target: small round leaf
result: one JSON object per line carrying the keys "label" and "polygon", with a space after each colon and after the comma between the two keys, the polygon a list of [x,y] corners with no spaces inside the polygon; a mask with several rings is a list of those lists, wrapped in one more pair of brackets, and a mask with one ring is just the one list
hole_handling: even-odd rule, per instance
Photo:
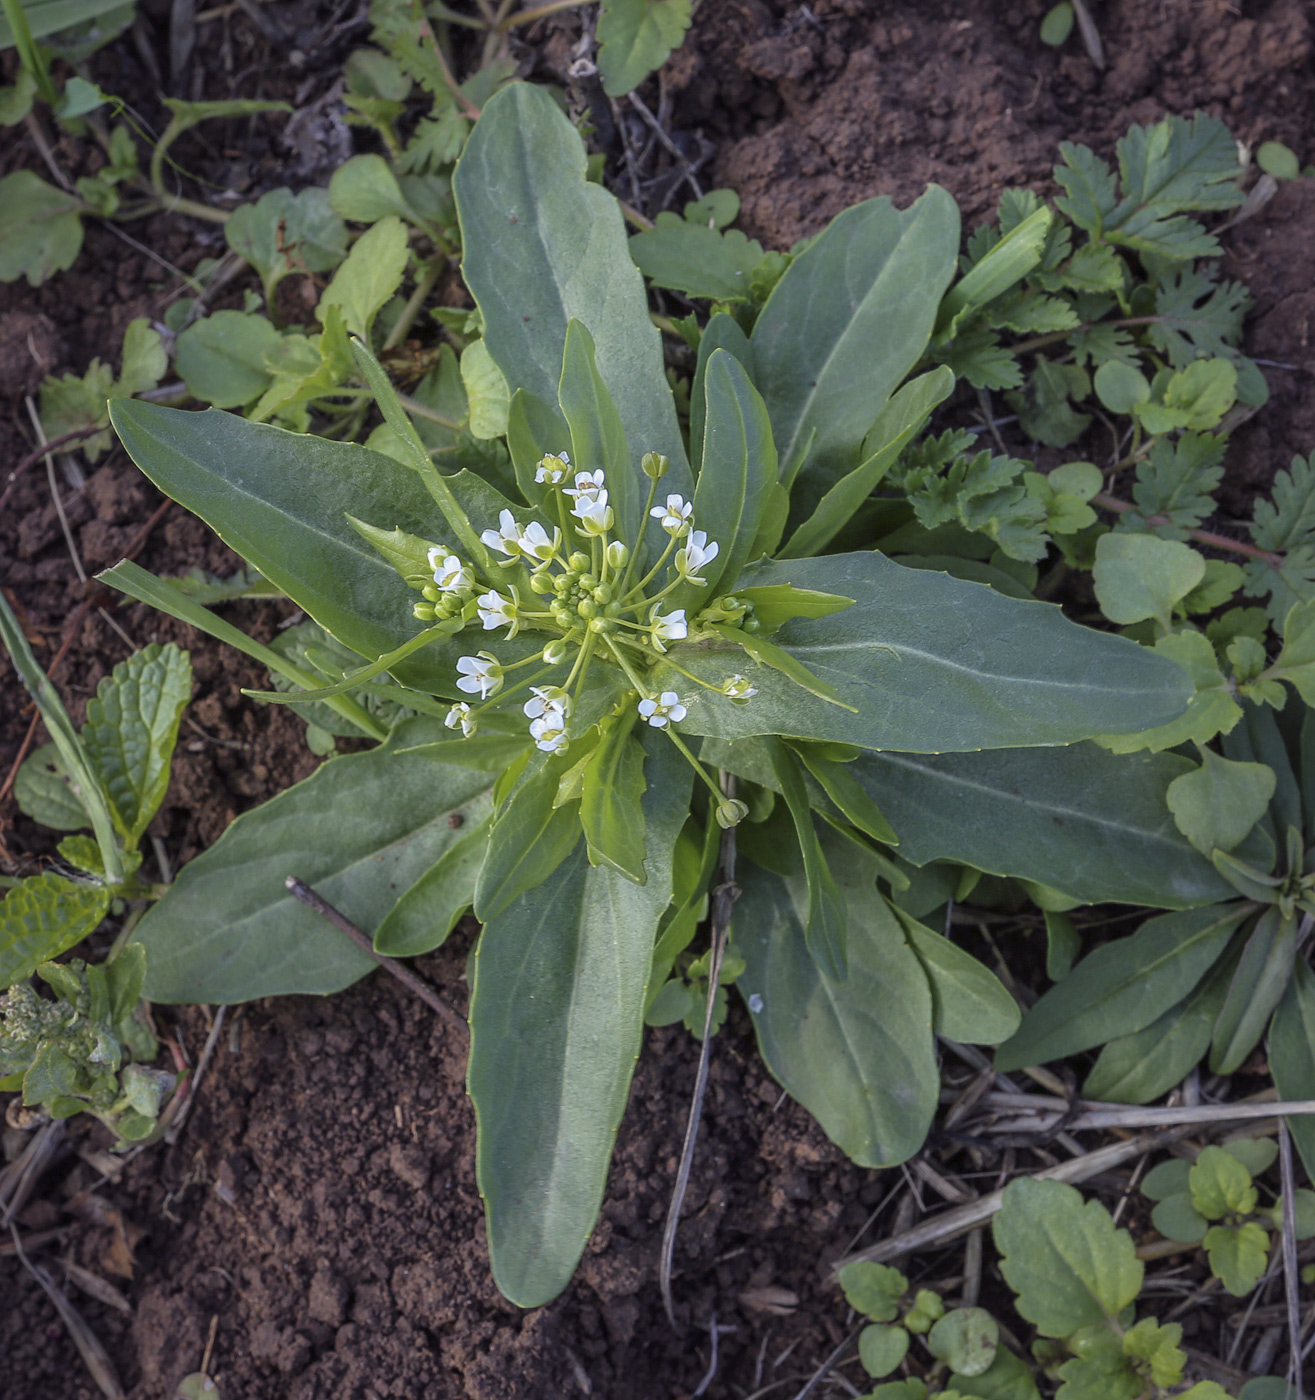
{"label": "small round leaf", "polygon": [[910,1339],[907,1331],[903,1327],[880,1324],[873,1324],[863,1329],[859,1339],[859,1352],[861,1363],[872,1378],[881,1378],[890,1374],[899,1367],[908,1351]]}
{"label": "small round leaf", "polygon": [[999,1342],[999,1328],[994,1318],[983,1308],[970,1307],[953,1310],[937,1322],[928,1335],[927,1343],[932,1355],[947,1362],[954,1373],[967,1377],[979,1376],[989,1369],[995,1358]]}

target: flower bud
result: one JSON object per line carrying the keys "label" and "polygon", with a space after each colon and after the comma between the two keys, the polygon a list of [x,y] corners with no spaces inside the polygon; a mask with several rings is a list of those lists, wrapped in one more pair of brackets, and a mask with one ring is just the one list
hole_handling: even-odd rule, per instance
{"label": "flower bud", "polygon": [[584,574],[590,566],[590,557],[583,552],[577,551],[572,553],[568,561],[569,568],[574,573],[578,575]]}
{"label": "flower bud", "polygon": [[616,630],[616,624],[611,619],[601,616],[595,616],[589,620],[589,630],[596,635],[604,635]]}
{"label": "flower bud", "polygon": [[532,592],[539,595],[544,595],[554,592],[556,580],[548,570],[538,570],[530,576],[530,587]]}
{"label": "flower bud", "polygon": [[613,599],[613,590],[610,584],[606,582],[600,582],[592,591],[591,596],[593,601],[600,605],[609,604]]}
{"label": "flower bud", "polygon": [[729,829],[738,825],[747,815],[749,810],[747,804],[737,799],[726,798],[719,803],[715,812],[715,817],[718,824],[722,829]]}
{"label": "flower bud", "polygon": [[421,590],[422,596],[428,601],[435,604],[441,596],[439,591],[435,585],[431,582],[426,584]]}
{"label": "flower bud", "polygon": [[641,466],[644,473],[654,480],[659,480],[667,473],[669,466],[669,460],[665,455],[651,452],[644,454],[641,460]]}
{"label": "flower bud", "polygon": [[590,599],[586,598],[577,604],[576,611],[581,618],[587,619],[592,619],[598,616],[599,610],[596,604]]}
{"label": "flower bud", "polygon": [[554,639],[545,646],[542,653],[542,658],[548,665],[557,665],[565,659],[568,649],[564,639]]}
{"label": "flower bud", "polygon": [[413,614],[417,620],[424,622],[433,622],[436,617],[436,609],[432,604],[426,603],[416,603],[413,608]]}
{"label": "flower bud", "polygon": [[614,540],[609,543],[606,550],[606,559],[610,569],[619,570],[625,568],[629,560],[629,549],[621,540]]}

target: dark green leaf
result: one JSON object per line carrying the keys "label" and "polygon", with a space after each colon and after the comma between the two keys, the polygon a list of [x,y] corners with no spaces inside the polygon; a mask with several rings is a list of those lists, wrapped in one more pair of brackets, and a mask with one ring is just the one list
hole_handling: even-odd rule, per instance
{"label": "dark green leaf", "polygon": [[[1298,958],[1290,981],[1270,1025],[1267,1050],[1270,1068],[1280,1100],[1290,1101],[1315,1100],[1315,974],[1303,958]],[[1304,1162],[1308,1175],[1315,1175],[1315,1115],[1300,1115],[1288,1119],[1287,1124]]]}
{"label": "dark green leaf", "polygon": [[717,349],[725,349],[740,365],[752,383],[754,376],[753,350],[747,336],[733,316],[719,311],[711,317],[700,338],[695,372],[690,392],[689,434],[691,463],[697,472],[703,447],[707,403],[706,394],[706,373],[709,360]]}
{"label": "dark green leaf", "polygon": [[630,542],[641,536],[640,512],[643,501],[640,484],[643,478],[632,468],[625,430],[596,364],[594,343],[581,321],[573,319],[568,323],[558,401],[571,433],[571,465],[576,472],[606,471],[610,503],[616,515],[616,536]]}
{"label": "dark green leaf", "polygon": [[395,751],[437,735],[442,726],[421,717],[401,724],[382,748],[332,760],[301,783],[234,821],[215,845],[183,867],[168,894],[141,921],[134,936],[148,951],[147,995],[152,1001],[229,1003],[288,993],[331,993],[372,971],[374,961],[285,889],[286,877],[297,876],[370,934],[397,901],[458,840],[468,818],[478,819],[488,808],[488,777],[475,771],[440,765]]}
{"label": "dark green leaf", "polygon": [[54,958],[92,933],[107,912],[110,895],[105,885],[81,884],[50,873],[19,880],[0,903],[0,989],[31,976],[39,964]]}
{"label": "dark green leaf", "polygon": [[90,826],[90,818],[78,792],[74,790],[71,778],[60,760],[57,746],[52,743],[42,746],[29,755],[20,768],[14,783],[14,795],[20,809],[33,820],[53,831],[78,831]]}
{"label": "dark green leaf", "polygon": [[1238,1069],[1263,1036],[1271,1014],[1282,998],[1292,977],[1297,945],[1297,925],[1294,919],[1284,918],[1277,907],[1270,906],[1263,912],[1247,940],[1215,1025],[1209,1065],[1213,1073],[1230,1074]]}
{"label": "dark green leaf", "polygon": [[1143,1029],[1189,993],[1223,951],[1235,928],[1249,912],[1244,904],[1173,912],[1150,919],[1132,936],[1110,942],[1079,963],[1066,979],[1046,993],[1024,1018],[1020,1031],[998,1051],[997,1066],[1004,1072],[1062,1057]]}
{"label": "dark green leaf", "polygon": [[633,732],[638,716],[634,707],[627,707],[623,714],[603,721],[600,740],[584,770],[579,819],[585,833],[591,865],[607,865],[640,884],[644,883],[645,841],[642,797],[645,790],[644,751]]}
{"label": "dark green leaf", "polygon": [[664,65],[672,50],[679,46],[690,23],[692,0],[603,0],[597,24],[598,67],[605,92],[612,97],[618,97],[633,90],[652,72]]}
{"label": "dark green leaf", "polygon": [[688,221],[670,210],[658,213],[654,227],[631,236],[629,243],[630,254],[645,276],[657,286],[681,291],[687,296],[729,303],[749,300],[751,275],[764,258],[763,246],[737,229],[718,230],[704,222]]}
{"label": "dark green leaf", "polygon": [[491,808],[491,799],[475,798],[462,815],[462,835],[449,846],[436,861],[399,899],[376,929],[373,942],[377,952],[390,957],[415,957],[441,946],[462,915],[473,903],[477,876],[487,848],[488,834],[487,810]]}
{"label": "dark green leaf", "polygon": [[921,963],[932,992],[935,1032],[960,1042],[996,1045],[1008,1039],[1019,1027],[1021,1012],[999,979],[979,961],[940,934],[896,911],[909,945]]}

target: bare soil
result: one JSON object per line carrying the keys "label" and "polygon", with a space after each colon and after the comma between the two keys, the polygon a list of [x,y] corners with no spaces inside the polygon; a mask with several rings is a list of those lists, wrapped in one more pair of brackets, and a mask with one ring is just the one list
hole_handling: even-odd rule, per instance
{"label": "bare soil", "polygon": [[[176,1379],[198,1366],[214,1319],[213,1373],[226,1400],[526,1400],[572,1394],[660,1400],[694,1394],[717,1356],[706,1396],[792,1395],[845,1334],[845,1310],[824,1275],[901,1176],[854,1169],[765,1075],[738,1011],[716,1045],[706,1118],[677,1251],[678,1335],[667,1328],[656,1287],[656,1259],[694,1071],[695,1047],[683,1031],[650,1032],[620,1139],[602,1220],[576,1281],[559,1302],[526,1314],[502,1301],[489,1280],[460,1047],[424,1007],[378,976],[331,1000],[292,998],[247,1007],[231,1017],[182,1137],[138,1156],[108,1182],[69,1150],[53,1167],[21,1225],[66,1227],[69,1256],[123,1288],[132,1315],[74,1293],[134,1400],[173,1400]],[[810,7],[750,0],[707,0],[665,77],[675,127],[717,143],[711,181],[742,192],[745,230],[779,248],[815,231],[844,206],[879,193],[908,201],[933,179],[956,195],[969,226],[987,216],[1005,185],[1047,187],[1060,140],[1085,141],[1107,157],[1128,123],[1201,108],[1225,119],[1242,141],[1284,140],[1309,162],[1315,121],[1315,12],[1301,0],[1112,0],[1096,8],[1109,66],[1098,72],[1074,38],[1057,52],[1037,39],[1045,3],[818,0]],[[172,638],[190,647],[198,683],[168,797],[154,829],[175,867],[215,840],[231,818],[313,770],[300,723],[284,709],[254,707],[239,691],[266,681],[251,664],[145,609],[104,604],[135,645]],[[1270,362],[1271,403],[1232,440],[1228,504],[1238,511],[1293,455],[1314,450],[1315,185],[1283,185],[1270,206],[1226,235],[1225,273],[1248,282],[1255,300],[1246,349]],[[330,102],[333,64],[365,28],[350,17],[306,22],[290,6],[268,5],[298,44],[278,53],[235,11],[196,69],[204,96],[288,95],[314,116],[292,132],[256,123],[179,151],[234,188],[317,180],[347,151]],[[23,400],[47,372],[84,371],[92,355],[113,358],[133,316],[157,317],[177,281],[151,259],[93,225],[77,267],[40,288],[0,286],[0,460],[8,469],[32,444]],[[0,584],[19,607],[40,660],[50,666],[85,590],[75,574],[42,467],[33,469],[0,521]],[[0,1258],[0,1395],[32,1400],[91,1400],[98,1392],[46,1298],[11,1256]],[[75,490],[56,477],[87,573],[115,561],[161,501],[116,449]],[[154,528],[138,559],[156,572],[231,571],[238,562],[195,520],[173,507]],[[56,679],[73,714],[130,646],[93,610],[71,642]],[[213,227],[158,219],[132,232],[161,257],[186,269],[223,246]],[[26,874],[54,847],[8,800],[0,808],[0,861]],[[13,673],[0,676],[0,783],[30,724]],[[128,41],[99,57],[107,86],[143,93],[153,81]],[[468,938],[459,937],[419,969],[460,1006]],[[159,1008],[158,1023],[195,1058],[207,1030],[202,1010]],[[236,604],[228,615],[268,639],[291,606]],[[1183,1320],[1202,1351],[1218,1353],[1219,1315],[1200,1308]],[[573,30],[543,36],[541,75],[566,59]],[[0,168],[41,167],[29,142],[12,137]],[[66,140],[55,151],[70,174],[87,173],[85,152]],[[955,1258],[925,1263],[951,1277]]]}

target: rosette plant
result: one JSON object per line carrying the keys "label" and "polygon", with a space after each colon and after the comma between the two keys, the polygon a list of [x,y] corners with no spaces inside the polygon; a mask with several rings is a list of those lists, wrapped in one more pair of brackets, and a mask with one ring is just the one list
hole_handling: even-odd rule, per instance
{"label": "rosette plant", "polygon": [[[479,1123],[478,1168],[496,1282],[518,1304],[545,1303],[568,1283],[595,1220],[648,1006],[687,961],[729,826],[746,856],[732,937],[741,984],[770,1067],[859,1162],[895,1163],[919,1148],[937,1101],[934,1030],[994,1043],[1017,1026],[1014,1004],[985,966],[889,901],[913,867],[895,863],[880,792],[939,783],[996,795],[995,826],[1024,783],[1046,792],[1010,872],[1045,879],[1076,895],[1190,904],[1214,871],[1154,858],[1176,759],[1117,759],[1092,746],[1017,778],[1001,755],[1163,724],[1184,710],[1192,688],[1177,666],[1124,639],[1072,625],[1058,609],[837,543],[855,509],[954,384],[945,367],[917,374],[958,256],[955,202],[935,187],[904,212],[880,198],[847,211],[795,258],[751,328],[723,313],[702,334],[684,428],[616,200],[586,179],[584,145],[546,93],[515,84],[488,101],[454,178],[467,282],[479,311],[466,386],[501,414],[506,454],[485,453],[486,469],[443,472],[364,344],[355,351],[387,421],[372,450],[243,421],[118,400],[113,423],[137,464],[364,663],[312,675],[130,564],[106,572],[109,583],[243,646],[281,679],[264,701],[296,703],[384,742],[340,759],[235,823],[139,924],[155,1000],[230,1002],[282,993],[331,993],[371,970],[373,962],[286,893],[285,876],[310,882],[393,956],[434,949],[468,908],[482,924],[472,961],[469,1084]],[[958,851],[913,816],[915,860],[947,855],[1001,868],[970,831]],[[993,777],[935,768],[956,758],[997,763]],[[1074,818],[1056,860],[1055,804]],[[387,731],[369,702],[382,696],[400,717]]]}

